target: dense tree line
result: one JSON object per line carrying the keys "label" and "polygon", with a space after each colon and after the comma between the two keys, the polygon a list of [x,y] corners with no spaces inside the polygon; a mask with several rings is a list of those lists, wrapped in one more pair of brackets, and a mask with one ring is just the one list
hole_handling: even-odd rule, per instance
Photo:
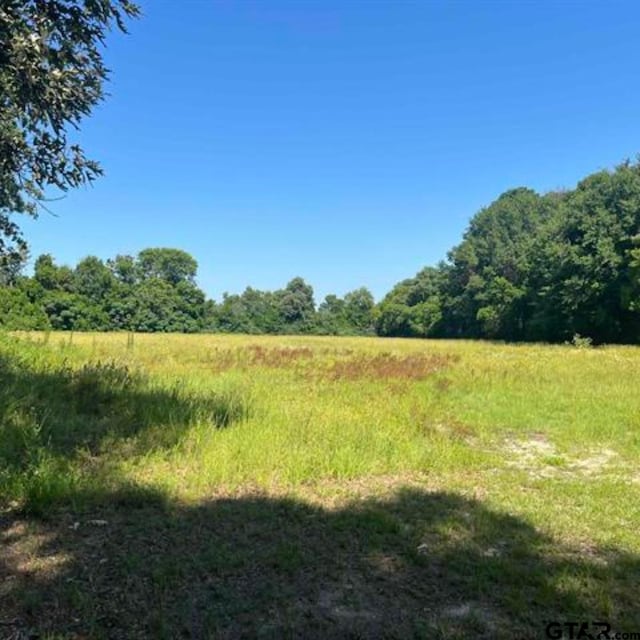
{"label": "dense tree line", "polygon": [[460,244],[451,250],[446,261],[396,285],[377,307],[376,329],[380,335],[397,336],[492,338],[508,340],[566,341],[578,334],[588,337],[597,343],[612,342],[637,343],[640,339],[640,163],[626,162],[612,171],[602,171],[589,176],[571,190],[540,195],[526,187],[508,191],[473,217]]}
{"label": "dense tree line", "polygon": [[0,326],[11,329],[100,330],[267,333],[299,333],[420,337],[456,337],[559,342],[581,335],[598,342],[640,342],[640,163],[628,162],[611,171],[601,171],[582,180],[575,189],[540,195],[528,188],[511,189],[472,218],[460,244],[449,252],[447,260],[397,284],[377,306],[367,288],[356,289],[342,298],[330,294],[317,307],[311,287],[301,278],[295,278],[279,291],[260,291],[250,287],[240,294],[225,294],[221,302],[210,301],[196,284],[197,262],[188,253],[175,249],[147,249],[134,256],[118,256],[105,262],[89,256],[72,268],[57,265],[51,256],[43,255],[36,259],[33,277],[22,276],[20,259],[0,264]]}
{"label": "dense tree line", "polygon": [[525,187],[508,191],[473,217],[460,244],[449,252],[447,260],[397,284],[376,307],[368,290],[359,288],[342,298],[330,295],[316,308],[311,287],[296,277],[281,290],[266,293],[249,288],[239,295],[225,295],[220,303],[209,301],[195,283],[197,264],[190,255],[175,249],[148,249],[135,256],[119,256],[106,262],[89,256],[73,268],[58,266],[49,254],[37,258],[33,278],[20,275],[28,251],[14,215],[36,215],[49,189],[67,190],[94,180],[102,171],[69,136],[103,99],[109,74],[101,54],[109,30],[125,30],[127,20],[140,14],[138,7],[129,0],[24,0],[0,4],[0,304],[0,328],[163,331],[219,331],[261,333],[377,334],[387,336],[489,338],[493,339],[563,341],[579,334],[598,342],[640,342],[640,163],[627,162],[612,171],[602,171],[585,178],[575,189],[541,195]]}
{"label": "dense tree line", "polygon": [[190,332],[209,331],[255,333],[373,334],[374,297],[364,288],[348,293],[343,299],[331,294],[317,309],[312,288],[301,278],[294,278],[283,289],[272,292],[248,288],[240,295],[225,294],[220,304],[208,299],[196,284],[197,262],[191,255],[178,249],[154,248],[141,251],[137,256],[119,255],[105,262],[94,256],[85,257],[73,268],[57,265],[49,254],[41,255],[35,261],[33,277],[22,276],[14,266],[1,270],[3,281],[0,287],[0,326],[7,329],[114,330],[149,332]]}
{"label": "dense tree line", "polygon": [[193,332],[201,329],[206,297],[194,282],[198,263],[188,254],[174,249],[147,249],[139,253],[137,257],[119,256],[105,262],[93,256],[83,259],[73,268],[57,265],[50,255],[40,255],[35,262],[33,277],[15,276],[0,291],[0,321],[6,328],[49,328],[59,330],[96,330],[171,331]]}

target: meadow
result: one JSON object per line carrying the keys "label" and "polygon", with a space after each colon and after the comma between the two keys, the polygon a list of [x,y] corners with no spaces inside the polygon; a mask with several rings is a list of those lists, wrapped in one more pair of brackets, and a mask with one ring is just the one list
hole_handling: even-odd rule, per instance
{"label": "meadow", "polygon": [[0,638],[537,638],[574,621],[609,623],[612,637],[640,637],[640,347],[500,344],[488,342],[331,337],[24,332],[0,337]]}

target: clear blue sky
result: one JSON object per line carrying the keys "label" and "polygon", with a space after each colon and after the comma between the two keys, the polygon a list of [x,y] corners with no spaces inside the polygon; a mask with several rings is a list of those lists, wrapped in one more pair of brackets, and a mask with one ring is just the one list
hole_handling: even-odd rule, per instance
{"label": "clear blue sky", "polygon": [[239,292],[247,285],[273,290],[299,274],[314,286],[317,299],[366,284],[378,299],[397,281],[438,260],[458,241],[471,215],[509,188],[525,185],[540,191],[572,186],[586,174],[640,153],[640,2],[537,2],[267,1],[143,0],[144,17],[132,24],[130,36],[112,35],[106,56],[113,73],[109,99],[86,121],[80,139],[91,156],[100,160],[107,174],[91,188],[82,189],[49,206],[57,213],[24,225],[34,255],[48,251],[67,264],[91,253],[104,258],[153,246],[183,247],[199,260],[199,284],[215,299],[224,291]]}

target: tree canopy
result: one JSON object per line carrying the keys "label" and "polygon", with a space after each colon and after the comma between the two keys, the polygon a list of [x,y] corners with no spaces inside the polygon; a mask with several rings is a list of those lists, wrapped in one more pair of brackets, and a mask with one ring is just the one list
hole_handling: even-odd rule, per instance
{"label": "tree canopy", "polygon": [[174,248],[148,248],[136,256],[118,255],[104,262],[95,256],[86,257],[73,267],[58,265],[50,254],[37,257],[32,278],[20,275],[23,261],[0,264],[0,327],[32,329],[162,331],[196,332],[285,333],[418,337],[481,338],[515,341],[530,340],[554,342],[569,341],[579,334],[597,343],[640,342],[640,163],[626,162],[612,171],[602,171],[587,177],[572,190],[539,194],[528,188],[510,189],[472,217],[461,241],[439,265],[422,268],[415,276],[399,282],[377,305],[367,288],[359,288],[340,297],[330,293],[316,306],[313,288],[301,277],[292,278],[281,290],[261,291],[248,286],[241,294],[224,294],[221,301],[208,300],[196,283],[198,263],[189,253]]}
{"label": "tree canopy", "polygon": [[[602,171],[585,178],[575,189],[541,195],[524,188],[509,190],[472,218],[460,244],[451,250],[446,262],[396,286],[379,305],[376,326],[380,335],[483,338],[515,340],[567,341],[578,335],[587,336],[597,343],[608,342],[638,343],[640,337],[640,163],[625,162],[613,171]],[[427,321],[423,323],[425,306],[428,302]]]}
{"label": "tree canopy", "polygon": [[101,330],[120,330],[146,332],[188,332],[211,331],[253,333],[292,333],[363,334],[372,332],[374,301],[370,292],[362,288],[346,294],[344,299],[331,296],[339,301],[337,310],[319,312],[316,307],[311,286],[299,277],[293,278],[282,290],[264,292],[249,287],[240,295],[225,294],[220,304],[208,299],[196,283],[197,261],[187,252],[171,248],[150,248],[139,252],[137,256],[119,255],[105,262],[94,255],[85,257],[73,267],[57,264],[51,255],[44,254],[35,259],[33,277],[17,276],[0,288],[0,328],[12,329]]}
{"label": "tree canopy", "polygon": [[92,180],[102,173],[99,165],[87,157],[82,149],[69,135],[104,97],[104,85],[109,73],[103,61],[102,51],[108,31],[115,27],[125,31],[125,20],[138,14],[138,7],[128,0],[4,0],[0,6],[0,158],[0,258],[2,262],[14,264],[22,259],[26,246],[13,214],[36,215],[39,204],[51,187],[64,191]]}

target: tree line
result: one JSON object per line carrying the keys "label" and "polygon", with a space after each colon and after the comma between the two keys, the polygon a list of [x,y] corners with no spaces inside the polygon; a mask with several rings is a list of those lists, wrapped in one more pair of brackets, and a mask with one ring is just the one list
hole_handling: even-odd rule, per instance
{"label": "tree line", "polygon": [[299,277],[293,279],[280,291],[261,291],[249,287],[241,294],[225,294],[219,303],[208,299],[196,283],[197,261],[185,251],[168,248],[149,248],[134,256],[120,255],[105,262],[94,256],[85,257],[73,268],[57,265],[50,254],[41,255],[35,261],[33,277],[22,276],[14,264],[3,270],[0,291],[0,327],[11,330],[24,329],[94,331],[120,330],[144,332],[180,332],[191,333],[204,331],[248,333],[310,333],[344,335],[373,334],[373,295],[363,287],[341,297],[330,295],[316,308],[312,287]]}
{"label": "tree line", "polygon": [[581,334],[597,343],[637,343],[640,339],[640,163],[625,162],[612,171],[600,171],[582,180],[575,189],[539,194],[525,187],[507,191],[472,218],[460,243],[449,252],[447,259],[397,284],[376,306],[372,295],[364,286],[341,297],[329,295],[316,306],[312,287],[298,276],[278,291],[262,291],[248,287],[242,294],[225,294],[220,302],[210,301],[196,284],[197,262],[191,255],[178,249],[151,248],[135,256],[119,255],[105,262],[90,255],[73,268],[57,265],[49,254],[36,258],[33,277],[21,275],[24,257],[0,263],[0,326],[9,329],[118,330],[149,332],[184,332],[291,333],[500,339],[498,340],[562,342]]}
{"label": "tree line", "polygon": [[383,299],[377,310],[376,328],[379,335],[481,338],[521,341],[562,342],[581,334],[596,343],[637,343],[640,339],[640,163],[625,162],[612,171],[603,170],[586,177],[572,190],[556,191],[540,195],[531,189],[521,188],[508,191],[473,217],[460,244],[450,251],[445,262],[421,271],[413,278],[401,282]]}

